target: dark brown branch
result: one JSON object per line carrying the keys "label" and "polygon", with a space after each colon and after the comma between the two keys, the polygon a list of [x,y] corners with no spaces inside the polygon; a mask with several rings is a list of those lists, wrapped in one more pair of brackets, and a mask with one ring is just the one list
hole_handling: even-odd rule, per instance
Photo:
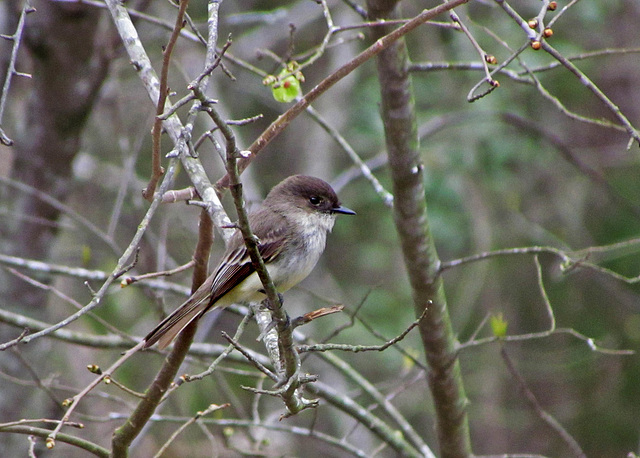
{"label": "dark brown branch", "polygon": [[[132,441],[138,436],[153,414],[176,375],[188,352],[197,328],[197,321],[194,321],[179,334],[171,351],[167,357],[161,369],[145,393],[144,399],[142,399],[125,423],[114,432],[112,443],[113,457],[127,457],[128,449]],[[213,239],[213,225],[205,209],[201,213],[198,243],[194,256],[194,269],[192,281],[192,292],[196,291],[199,286],[206,280],[207,276],[208,261]]]}
{"label": "dark brown branch", "polygon": [[161,163],[161,144],[162,126],[163,120],[159,117],[163,115],[169,90],[168,85],[168,72],[172,54],[174,47],[183,27],[184,18],[189,1],[187,0],[180,1],[178,13],[176,17],[176,22],[167,45],[163,51],[163,64],[161,69],[159,95],[156,108],[156,116],[152,131],[152,165],[151,176],[148,185],[143,191],[143,195],[147,200],[151,200],[157,186],[158,181],[164,172]]}

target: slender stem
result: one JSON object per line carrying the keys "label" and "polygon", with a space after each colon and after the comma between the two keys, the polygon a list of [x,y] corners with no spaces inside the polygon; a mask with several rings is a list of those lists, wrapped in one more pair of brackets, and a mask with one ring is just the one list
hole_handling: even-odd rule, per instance
{"label": "slender stem", "polygon": [[[253,143],[248,149],[251,155],[238,161],[238,167],[240,174],[247,167],[264,148],[269,143],[287,127],[306,107],[340,80],[348,75],[364,63],[390,46],[396,41],[421,25],[444,12],[468,2],[470,0],[453,0],[430,9],[425,10],[404,25],[382,36],[371,46],[324,79],[301,99],[273,122]],[[228,187],[230,183],[230,176],[226,175],[215,184],[219,188]]]}

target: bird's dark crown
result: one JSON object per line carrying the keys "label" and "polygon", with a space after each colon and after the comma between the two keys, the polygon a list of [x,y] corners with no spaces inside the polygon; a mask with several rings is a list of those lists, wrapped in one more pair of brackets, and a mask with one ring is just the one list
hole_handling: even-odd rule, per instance
{"label": "bird's dark crown", "polygon": [[272,203],[275,201],[283,199],[296,202],[301,206],[327,212],[340,207],[340,202],[333,188],[326,182],[318,178],[302,175],[294,175],[284,180],[272,189],[266,198],[264,203]]}

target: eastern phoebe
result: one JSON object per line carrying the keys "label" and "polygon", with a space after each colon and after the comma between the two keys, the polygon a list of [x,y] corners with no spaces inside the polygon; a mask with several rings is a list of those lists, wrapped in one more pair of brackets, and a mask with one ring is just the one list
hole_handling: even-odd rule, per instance
{"label": "eastern phoebe", "polygon": [[[307,277],[316,264],[325,247],[327,233],[331,231],[337,214],[355,215],[355,212],[341,205],[335,192],[329,184],[320,179],[296,174],[284,180],[272,189],[265,199],[261,208],[249,215],[250,227],[259,240],[258,248],[273,282],[279,292],[285,292]],[[236,230],[229,242],[221,261],[214,271],[189,299],[168,316],[152,331],[145,338],[145,349],[159,341],[158,349],[164,349],[191,322],[198,319],[214,307],[225,307],[238,302],[252,302],[264,300],[265,296],[262,284],[252,264],[240,231]]]}

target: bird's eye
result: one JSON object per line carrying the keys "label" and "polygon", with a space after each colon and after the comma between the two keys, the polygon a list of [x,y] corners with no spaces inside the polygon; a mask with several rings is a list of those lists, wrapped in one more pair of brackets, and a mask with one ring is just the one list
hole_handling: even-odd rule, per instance
{"label": "bird's eye", "polygon": [[311,196],[309,199],[310,203],[315,206],[319,206],[322,201],[322,198],[317,196]]}

